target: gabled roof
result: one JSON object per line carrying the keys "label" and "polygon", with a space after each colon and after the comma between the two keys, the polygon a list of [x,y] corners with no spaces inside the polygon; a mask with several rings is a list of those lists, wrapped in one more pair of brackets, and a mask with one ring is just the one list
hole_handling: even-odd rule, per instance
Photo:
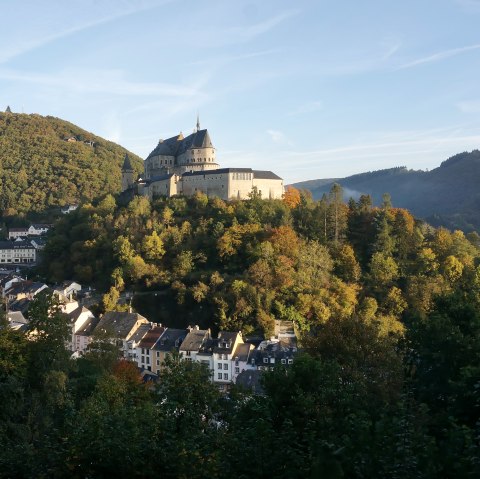
{"label": "gabled roof", "polygon": [[141,324],[136,330],[130,337],[129,340],[137,343],[140,342],[150,329],[150,324]]}
{"label": "gabled roof", "polygon": [[264,179],[283,180],[280,177],[271,171],[265,171],[255,170],[253,171],[254,175],[254,179]]}
{"label": "gabled roof", "polygon": [[233,348],[235,341],[240,333],[238,332],[230,332],[222,331],[218,333],[218,338],[219,339],[215,340],[215,345],[213,351],[214,353],[229,354],[233,353]]}
{"label": "gabled roof", "polygon": [[137,321],[141,320],[146,323],[147,319],[137,313],[123,312],[106,312],[98,324],[96,329],[111,333],[117,338],[121,339],[125,339],[129,336]]}
{"label": "gabled roof", "polygon": [[166,328],[159,326],[155,326],[148,331],[137,346],[138,348],[142,348],[151,349],[162,335]]}
{"label": "gabled roof", "polygon": [[212,148],[213,146],[207,129],[199,130],[185,137],[181,134],[164,140],[160,140],[156,148],[148,155],[147,159],[156,156],[177,156],[192,148]]}
{"label": "gabled roof", "polygon": [[167,328],[155,344],[153,348],[155,350],[170,352],[173,348],[179,347],[188,333],[188,331],[179,329]]}
{"label": "gabled roof", "polygon": [[188,333],[179,349],[181,351],[199,351],[204,341],[209,338],[210,334],[210,330],[203,330],[193,329]]}
{"label": "gabled roof", "polygon": [[93,314],[89,309],[84,306],[79,306],[68,314],[69,318],[74,322],[78,320],[81,315],[81,314],[86,313],[88,314],[89,312],[93,317]]}
{"label": "gabled roof", "polygon": [[90,336],[93,332],[101,319],[94,317],[89,317],[82,326],[75,334],[75,335],[86,336]]}
{"label": "gabled roof", "polygon": [[255,349],[253,345],[249,343],[240,343],[242,344],[238,344],[234,352],[233,353],[233,359],[237,359],[237,357],[239,361],[242,361],[247,362],[251,351],[251,350]]}

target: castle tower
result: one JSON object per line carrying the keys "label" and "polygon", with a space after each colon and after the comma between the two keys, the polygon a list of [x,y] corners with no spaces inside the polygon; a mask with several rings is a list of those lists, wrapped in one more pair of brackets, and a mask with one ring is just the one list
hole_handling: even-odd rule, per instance
{"label": "castle tower", "polygon": [[124,162],[122,168],[122,192],[132,187],[134,183],[134,171],[131,165],[130,159],[128,155],[129,154],[125,154]]}

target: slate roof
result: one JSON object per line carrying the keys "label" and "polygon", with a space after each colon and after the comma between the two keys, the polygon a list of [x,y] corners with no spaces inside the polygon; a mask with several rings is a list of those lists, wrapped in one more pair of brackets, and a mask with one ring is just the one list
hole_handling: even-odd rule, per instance
{"label": "slate roof", "polygon": [[28,281],[21,281],[12,284],[11,288],[8,289],[6,293],[8,295],[17,295],[21,293],[29,294],[33,294],[33,295],[37,294],[41,290],[47,289],[44,283]]}
{"label": "slate roof", "polygon": [[154,156],[177,156],[192,148],[202,148],[213,147],[208,131],[205,129],[203,130],[199,130],[185,137],[181,134],[172,137],[165,140],[161,140],[155,149],[148,155],[147,159]]}
{"label": "slate roof", "polygon": [[10,312],[18,312],[25,313],[28,309],[32,301],[27,298],[22,298],[22,299],[11,302],[8,307]]}
{"label": "slate roof", "polygon": [[142,348],[151,349],[165,331],[165,328],[160,326],[155,326],[148,331],[137,346],[137,347]]}
{"label": "slate roof", "polygon": [[239,361],[244,361],[244,362],[248,361],[251,349],[253,349],[253,345],[252,345],[248,343],[240,343],[242,344],[238,344],[233,354],[233,358],[236,359],[238,358]]}
{"label": "slate roof", "polygon": [[262,395],[264,394],[264,390],[261,383],[261,378],[263,374],[263,371],[255,370],[245,370],[238,375],[236,379],[236,384],[246,389],[251,391],[256,394]]}
{"label": "slate roof", "polygon": [[181,345],[179,349],[181,351],[199,351],[204,341],[209,338],[210,334],[210,330],[202,330],[192,329],[187,335]]}
{"label": "slate roof", "polygon": [[138,320],[145,320],[147,319],[137,313],[121,312],[106,312],[98,324],[96,329],[102,330],[113,333],[118,339],[126,339],[129,334]]}
{"label": "slate roof", "polygon": [[28,324],[29,321],[24,317],[22,312],[20,311],[10,311],[7,313],[7,317],[10,322],[12,322],[20,324]]}
{"label": "slate roof", "polygon": [[200,347],[199,352],[198,350],[198,355],[206,356],[207,355],[208,356],[213,354],[214,347],[216,343],[216,340],[211,338],[207,338]]}
{"label": "slate roof", "polygon": [[79,306],[68,314],[69,318],[74,322],[79,318],[82,313],[87,313],[91,312],[89,309],[84,306]]}
{"label": "slate roof", "polygon": [[167,328],[160,338],[155,344],[153,348],[155,350],[170,352],[181,344],[189,331],[179,329]]}
{"label": "slate roof", "polygon": [[140,342],[147,333],[148,333],[151,328],[150,324],[141,324],[137,329],[132,335],[129,339],[129,341]]}
{"label": "slate roof", "polygon": [[219,169],[206,170],[198,171],[186,172],[181,176],[193,176],[202,175],[223,174],[234,173],[238,172],[251,173],[254,171],[250,168],[217,168]]}
{"label": "slate roof", "polygon": [[0,241],[0,250],[23,249],[32,249],[34,248],[30,241]]}
{"label": "slate roof", "polygon": [[215,342],[214,353],[229,354],[233,353],[233,346],[239,332],[228,332],[222,331],[218,333],[218,338]]}
{"label": "slate roof", "polygon": [[90,336],[93,332],[101,319],[95,317],[91,317],[86,320],[86,321],[82,326],[75,334],[76,335],[86,336]]}
{"label": "slate roof", "polygon": [[145,180],[145,183],[149,184],[153,182],[166,180],[171,178],[175,174],[171,173],[170,174],[160,175],[149,178]]}
{"label": "slate roof", "polygon": [[280,177],[271,171],[265,171],[255,170],[253,171],[254,175],[254,179],[264,179],[283,180]]}

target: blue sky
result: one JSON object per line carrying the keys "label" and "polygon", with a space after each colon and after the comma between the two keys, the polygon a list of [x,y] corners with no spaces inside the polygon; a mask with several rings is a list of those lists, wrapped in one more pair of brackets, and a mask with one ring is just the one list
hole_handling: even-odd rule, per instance
{"label": "blue sky", "polygon": [[402,165],[416,169],[432,169],[452,154],[480,147],[480,0],[245,0],[0,0],[0,110],[10,105],[13,111],[57,116],[122,145],[144,158],[162,138],[193,131],[198,110],[202,128],[208,128],[221,166],[271,169],[289,182],[339,176]]}

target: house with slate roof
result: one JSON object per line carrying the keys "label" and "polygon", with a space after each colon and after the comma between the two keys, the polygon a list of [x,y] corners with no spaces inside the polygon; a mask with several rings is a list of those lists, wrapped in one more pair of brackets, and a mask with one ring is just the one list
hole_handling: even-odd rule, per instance
{"label": "house with slate roof", "polygon": [[214,371],[213,378],[214,382],[224,387],[232,383],[234,374],[234,364],[232,361],[234,353],[239,345],[244,343],[243,342],[242,332],[232,332],[220,331],[214,345],[213,352]]}
{"label": "house with slate roof", "polygon": [[[179,352],[183,358],[188,361],[199,361],[205,357],[205,346],[208,346],[211,338],[210,330],[200,330],[198,326],[196,326],[190,329],[179,348]],[[200,359],[196,357],[200,355]]]}
{"label": "house with slate roof", "polygon": [[121,349],[124,357],[128,357],[129,353],[132,354],[133,345],[130,341],[130,348],[128,342],[129,341],[141,325],[148,325],[149,323],[147,319],[137,313],[123,312],[118,312],[106,312],[96,327],[95,332],[108,335],[114,340],[115,340]]}
{"label": "house with slate roof", "polygon": [[136,193],[150,197],[182,195],[191,196],[200,191],[210,197],[218,197],[225,200],[238,200],[247,199],[254,192],[268,199],[281,199],[284,192],[283,180],[271,171],[253,170],[249,168],[220,168],[216,160],[215,148],[212,143],[208,130],[200,128],[198,117],[195,131],[186,137],[181,133],[165,140],[161,140],[144,162],[144,175],[135,182],[133,176],[134,172],[127,155],[122,169],[122,191],[136,190]]}
{"label": "house with slate roof", "polygon": [[[155,360],[153,347],[164,332],[166,328],[160,325],[154,323],[150,323],[149,329],[136,346],[135,353],[135,360],[140,368],[150,371],[156,371],[154,362]],[[161,365],[159,364],[155,366]]]}
{"label": "house with slate roof", "polygon": [[151,350],[153,371],[158,374],[160,373],[162,365],[165,360],[166,356],[174,351],[178,351],[182,343],[189,332],[188,330],[169,328],[167,328],[154,345]]}

